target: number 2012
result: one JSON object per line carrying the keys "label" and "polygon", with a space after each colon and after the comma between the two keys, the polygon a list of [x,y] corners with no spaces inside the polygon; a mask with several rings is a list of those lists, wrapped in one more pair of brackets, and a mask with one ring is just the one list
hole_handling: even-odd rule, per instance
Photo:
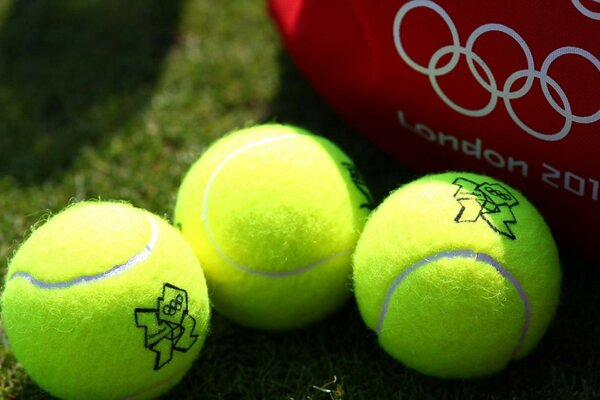
{"label": "number 2012", "polygon": [[555,188],[566,190],[580,197],[590,196],[591,200],[598,201],[600,184],[598,180],[591,178],[585,178],[569,171],[563,172],[553,166],[543,163],[542,181]]}

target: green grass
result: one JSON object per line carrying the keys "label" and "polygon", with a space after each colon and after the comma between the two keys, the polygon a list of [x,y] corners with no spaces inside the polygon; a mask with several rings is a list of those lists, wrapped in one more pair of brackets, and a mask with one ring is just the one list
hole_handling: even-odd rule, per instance
{"label": "green grass", "polygon": [[[323,104],[289,61],[261,1],[60,0],[0,1],[0,278],[5,274],[8,260],[33,223],[49,212],[57,212],[70,202],[90,198],[121,199],[170,217],[181,176],[208,144],[224,132],[259,122],[276,121],[296,123],[335,140],[356,160],[379,201],[393,188],[415,176],[352,131]],[[389,358],[378,348],[375,335],[364,326],[353,302],[325,321],[297,332],[270,334],[243,329],[214,314],[211,333],[200,356],[185,379],[169,394],[168,398],[324,400],[359,399],[600,399],[600,269],[563,251],[564,282],[562,300],[555,321],[534,353],[494,377],[472,381],[447,381],[421,376]],[[0,399],[39,399],[50,398],[32,383],[11,354],[0,331]],[[328,394],[314,387],[337,389]],[[336,377],[336,384],[326,385]]]}

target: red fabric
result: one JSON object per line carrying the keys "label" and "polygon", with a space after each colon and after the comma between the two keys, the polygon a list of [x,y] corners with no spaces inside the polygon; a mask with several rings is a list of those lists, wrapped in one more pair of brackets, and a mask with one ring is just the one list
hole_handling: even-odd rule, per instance
{"label": "red fabric", "polygon": [[547,218],[560,243],[599,262],[593,247],[600,243],[600,3],[594,0],[572,0],[554,4],[539,0],[516,2],[449,1],[333,0],[269,0],[270,11],[279,28],[287,49],[298,66],[315,88],[351,125],[416,170],[424,172],[453,169],[468,169],[498,177],[521,189]]}

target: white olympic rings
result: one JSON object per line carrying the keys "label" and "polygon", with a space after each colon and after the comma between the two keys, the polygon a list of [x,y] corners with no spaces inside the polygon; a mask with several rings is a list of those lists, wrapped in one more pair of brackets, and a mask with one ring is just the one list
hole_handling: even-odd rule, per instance
{"label": "white olympic rings", "polygon": [[[588,61],[600,72],[600,60],[590,52],[579,47],[567,46],[556,49],[547,56],[539,70],[535,70],[535,64],[531,50],[523,38],[514,30],[502,24],[492,23],[481,25],[470,34],[465,46],[461,46],[457,28],[448,14],[441,6],[430,0],[412,0],[403,5],[396,14],[393,25],[393,36],[396,50],[406,64],[420,73],[428,76],[431,86],[443,102],[457,112],[470,117],[480,117],[488,115],[495,109],[498,99],[502,99],[508,113],[517,126],[532,136],[545,141],[559,141],[569,134],[573,123],[590,124],[600,120],[600,109],[589,115],[575,115],[572,111],[570,102],[564,90],[548,73],[553,62],[564,55],[573,55],[581,57]],[[401,27],[405,17],[411,11],[418,8],[426,8],[432,10],[442,18],[451,33],[452,44],[441,47],[430,58],[427,66],[420,65],[408,55],[402,42]],[[477,40],[487,32],[500,32],[514,40],[522,50],[526,60],[526,68],[512,73],[506,80],[501,88],[488,65],[473,49]],[[531,89],[535,79],[539,79],[543,95],[553,109],[565,119],[564,125],[558,132],[552,133],[539,132],[529,127],[516,113],[510,101],[524,97]],[[490,94],[489,102],[480,109],[467,109],[457,104],[445,94],[438,83],[438,78],[451,72],[458,65],[461,55],[465,56],[469,70],[480,86]],[[512,90],[515,82],[525,79],[524,84],[517,90]],[[441,59],[448,55],[452,55],[445,65],[438,66]],[[561,104],[556,101],[550,93],[549,86],[556,92]],[[486,77],[482,76],[475,64],[479,67]],[[580,0],[572,0],[576,7]],[[600,19],[600,13],[595,17]]]}

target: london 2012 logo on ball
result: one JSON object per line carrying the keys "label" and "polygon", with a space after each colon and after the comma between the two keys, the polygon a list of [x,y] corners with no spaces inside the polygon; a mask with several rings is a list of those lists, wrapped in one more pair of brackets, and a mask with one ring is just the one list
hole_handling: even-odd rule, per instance
{"label": "london 2012 logo on ball", "polygon": [[[475,29],[468,38],[464,46],[460,42],[458,29],[449,15],[441,6],[430,0],[415,0],[405,3],[396,13],[393,25],[393,38],[397,53],[408,66],[422,74],[427,75],[434,91],[445,104],[457,112],[470,117],[480,117],[488,115],[495,109],[500,98],[502,100],[507,111],[514,123],[530,135],[544,141],[559,141],[569,134],[574,123],[589,124],[600,121],[600,106],[595,112],[588,115],[577,115],[572,109],[571,101],[559,83],[549,75],[549,69],[556,60],[565,56],[577,56],[592,64],[600,73],[600,60],[589,51],[575,46],[566,46],[558,48],[549,53],[537,70],[531,50],[521,35],[508,26],[496,23],[484,24]],[[426,7],[440,16],[451,33],[452,43],[442,47],[435,51],[426,65],[421,65],[414,61],[406,51],[401,29],[407,15],[413,10]],[[473,50],[475,44],[480,37],[491,32],[502,33],[517,43],[522,50],[526,60],[526,68],[515,71],[507,78],[503,85],[499,84],[493,72],[482,57]],[[452,72],[459,62],[461,55],[465,57],[470,72],[476,80],[490,95],[488,103],[480,109],[470,109],[463,107],[444,93],[438,82],[438,78]],[[530,92],[536,78],[538,79],[545,99],[555,112],[564,118],[564,125],[557,132],[540,132],[527,125],[517,114],[512,105],[512,101],[524,97]],[[516,83],[525,78],[524,84],[518,89],[514,89]],[[449,61],[440,66],[441,60],[450,55]],[[558,95],[558,101],[553,98],[550,88]],[[580,2],[574,1],[575,6]]]}
{"label": "london 2012 logo on ball", "polygon": [[499,183],[475,182],[466,178],[458,177],[453,182],[458,188],[454,194],[455,200],[459,203],[461,207],[454,220],[456,223],[474,223],[481,220],[485,221],[492,230],[512,240],[516,240],[516,236],[511,227],[517,224],[517,220],[513,211],[514,208],[519,205],[519,201],[509,190]]}
{"label": "london 2012 logo on ball", "polygon": [[154,370],[158,370],[170,363],[174,356],[175,351],[186,353],[200,338],[196,331],[196,319],[188,313],[188,292],[169,283],[163,283],[162,296],[158,296],[156,300],[156,308],[135,308],[134,313],[136,326],[144,329],[144,347],[155,353],[154,362]]}

